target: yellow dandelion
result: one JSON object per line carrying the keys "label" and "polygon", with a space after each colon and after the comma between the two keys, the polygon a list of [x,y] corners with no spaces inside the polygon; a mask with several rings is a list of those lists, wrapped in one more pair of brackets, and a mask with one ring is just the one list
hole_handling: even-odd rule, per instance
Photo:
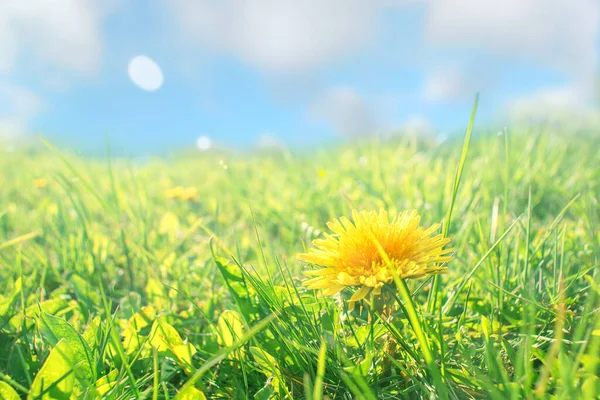
{"label": "yellow dandelion", "polygon": [[48,183],[47,179],[43,178],[38,178],[40,179],[35,179],[33,182],[34,187],[38,188],[42,188],[46,187]]}
{"label": "yellow dandelion", "polygon": [[166,190],[164,193],[166,198],[174,198],[179,199],[185,201],[194,200],[198,200],[198,193],[197,188],[193,187],[186,187],[179,186]]}
{"label": "yellow dandelion", "polygon": [[165,191],[164,193],[166,198],[179,198],[184,190],[184,188],[180,186],[176,186]]}
{"label": "yellow dandelion", "polygon": [[439,227],[438,223],[426,229],[419,224],[421,219],[416,211],[400,213],[391,218],[385,210],[378,211],[352,211],[352,221],[344,217],[332,221],[327,224],[334,235],[325,234],[325,239],[318,239],[313,241],[314,248],[300,255],[300,259],[325,268],[305,273],[314,277],[303,284],[310,289],[322,289],[324,295],[333,295],[350,286],[359,288],[350,299],[351,304],[362,299],[372,291],[376,295],[380,294],[383,286],[393,282],[394,275],[386,261],[382,256],[378,244],[384,250],[399,278],[417,278],[432,274],[442,273],[446,270],[438,264],[451,260],[452,249],[443,249],[451,241],[440,234],[432,235]]}
{"label": "yellow dandelion", "polygon": [[181,200],[187,201],[192,200],[197,200],[198,198],[198,193],[197,188],[193,187],[188,187],[183,189],[179,196]]}

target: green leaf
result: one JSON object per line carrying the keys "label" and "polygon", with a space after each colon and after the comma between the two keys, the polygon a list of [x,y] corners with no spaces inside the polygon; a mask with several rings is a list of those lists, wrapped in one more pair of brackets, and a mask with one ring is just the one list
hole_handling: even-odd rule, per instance
{"label": "green leaf", "polygon": [[156,310],[153,305],[149,305],[142,308],[141,310],[130,317],[123,332],[123,346],[127,356],[139,350],[141,344],[147,336],[148,331],[144,334],[139,333],[148,326],[155,320]]}
{"label": "green leaf", "polygon": [[165,288],[163,284],[158,280],[154,278],[149,278],[145,289],[149,301],[153,303],[159,310],[166,309],[168,306],[168,298],[165,293]]}
{"label": "green leaf", "polygon": [[77,298],[84,302],[88,307],[93,307],[101,304],[101,300],[99,294],[95,291],[90,283],[86,280],[77,275],[73,275],[70,280],[71,285],[74,291]]}
{"label": "green leaf", "polygon": [[373,352],[366,352],[364,359],[358,363],[354,365],[348,366],[343,368],[345,371],[353,375],[357,374],[364,377],[368,376],[369,371],[373,363]]}
{"label": "green leaf", "polygon": [[254,399],[257,400],[266,400],[270,399],[274,395],[275,389],[272,384],[273,382],[272,380],[268,380],[264,387],[257,391],[254,395]]}
{"label": "green leaf", "polygon": [[582,385],[582,394],[583,394],[582,398],[590,398],[588,399],[594,398],[600,394],[600,378],[597,376],[588,376],[584,381]]}
{"label": "green leaf", "polygon": [[97,336],[100,324],[100,317],[98,316],[91,321],[83,334],[83,337],[88,345],[93,348],[97,345],[98,341]]}
{"label": "green leaf", "polygon": [[216,256],[213,257],[221,273],[227,282],[233,283],[234,282],[238,282],[243,283],[244,281],[242,274],[238,267],[229,263],[225,258],[214,255]]}
{"label": "green leaf", "polygon": [[243,320],[239,313],[232,310],[227,310],[220,315],[217,324],[217,332],[219,336],[219,344],[226,347],[230,347],[243,336]]}
{"label": "green leaf", "polygon": [[114,369],[106,375],[98,379],[95,384],[98,394],[102,396],[109,392],[117,383],[116,379],[117,379],[119,372],[117,369]]}
{"label": "green leaf", "polygon": [[73,372],[74,368],[73,357],[69,343],[65,340],[61,340],[57,344],[51,351],[44,364],[35,377],[29,392],[28,399],[45,399],[68,400],[73,392],[74,387],[75,377]]}
{"label": "green leaf", "polygon": [[182,390],[175,396],[175,400],[206,400],[206,397],[203,392],[199,390],[192,386],[188,387],[186,387]]}
{"label": "green leaf", "polygon": [[82,336],[64,319],[42,312],[40,322],[40,329],[45,339],[54,345],[63,340],[69,348],[72,356],[72,362],[77,365],[76,374],[78,379],[82,380],[82,384],[87,384],[93,380],[94,375],[95,363],[93,354],[88,344]]}
{"label": "green leaf", "polygon": [[184,342],[174,327],[163,320],[159,319],[156,319],[153,324],[149,338],[150,345],[156,348],[158,352],[174,357],[178,363],[188,375],[194,371],[192,363],[192,358],[196,351],[195,347],[192,344]]}
{"label": "green leaf", "polygon": [[251,316],[254,312],[254,306],[250,299],[250,295],[244,278],[238,266],[229,264],[226,259],[213,254],[213,258],[225,282],[239,309],[246,321],[251,321]]}
{"label": "green leaf", "polygon": [[8,384],[4,382],[0,381],[0,400],[20,400],[20,398],[17,392]]}
{"label": "green leaf", "polygon": [[277,367],[277,363],[275,358],[262,349],[257,347],[251,346],[249,350],[252,355],[259,366],[263,373],[269,377],[273,375],[278,371]]}
{"label": "green leaf", "polygon": [[25,329],[30,329],[34,325],[36,320],[39,319],[40,309],[44,312],[52,315],[65,308],[69,305],[66,300],[59,298],[55,298],[43,302],[31,305],[25,309],[25,315],[22,311],[9,320],[9,325],[12,330],[18,330],[24,321]]}
{"label": "green leaf", "polygon": [[[270,385],[275,393],[279,393],[279,389],[282,381],[282,377],[280,373],[276,359],[264,350],[257,347],[251,346],[249,349],[260,369],[265,375],[268,379],[267,385],[271,384]],[[256,397],[259,393],[254,396]]]}

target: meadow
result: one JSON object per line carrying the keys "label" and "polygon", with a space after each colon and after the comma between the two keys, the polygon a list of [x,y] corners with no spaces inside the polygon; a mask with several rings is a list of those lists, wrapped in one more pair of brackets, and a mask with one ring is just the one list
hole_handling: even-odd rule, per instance
{"label": "meadow", "polygon": [[[120,158],[82,158],[48,144],[34,151],[4,152],[0,157],[0,399],[219,399],[382,399],[415,398],[467,399],[490,398],[598,398],[600,394],[600,137],[596,132],[578,130],[567,125],[522,126],[455,137],[442,142],[415,137],[374,138],[299,153],[283,149],[242,153],[219,150],[189,153],[141,162]],[[385,296],[368,296],[350,309],[351,287],[332,297],[303,286],[305,272],[317,268],[297,258],[328,231],[326,223],[355,210],[418,211],[425,227],[440,222],[454,252],[444,274],[395,281],[385,287]]]}

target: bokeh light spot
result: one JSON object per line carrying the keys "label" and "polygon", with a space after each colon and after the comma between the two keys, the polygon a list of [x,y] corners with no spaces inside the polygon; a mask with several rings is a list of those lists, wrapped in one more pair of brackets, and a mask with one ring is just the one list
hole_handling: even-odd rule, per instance
{"label": "bokeh light spot", "polygon": [[143,55],[134,57],[129,63],[128,68],[128,73],[130,78],[133,82],[135,84],[142,89],[148,91],[154,91],[160,88],[163,84],[163,74],[160,67],[155,61],[148,57]]}

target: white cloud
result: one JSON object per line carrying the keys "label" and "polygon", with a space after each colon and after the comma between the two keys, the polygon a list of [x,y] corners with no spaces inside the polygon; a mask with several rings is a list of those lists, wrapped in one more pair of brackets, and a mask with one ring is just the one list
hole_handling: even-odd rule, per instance
{"label": "white cloud", "polygon": [[402,125],[399,130],[406,135],[411,136],[417,136],[421,137],[434,135],[436,131],[434,127],[429,120],[423,117],[424,116],[414,115],[406,120]]}
{"label": "white cloud", "polygon": [[276,133],[265,132],[260,135],[257,140],[255,146],[260,149],[278,149],[280,150],[285,148],[285,145]]}
{"label": "white cloud", "polygon": [[177,0],[167,3],[174,13],[177,26],[183,29],[188,39],[206,47],[232,54],[252,65],[269,71],[282,72],[295,72],[313,69],[354,51],[367,41],[373,35],[376,25],[376,13],[380,2],[364,0],[258,0],[251,2],[240,0]]}
{"label": "white cloud", "polygon": [[379,127],[378,115],[375,109],[351,87],[342,86],[329,89],[311,107],[310,112],[313,117],[327,122],[332,125],[335,131],[345,136],[354,137],[374,133]]}
{"label": "white cloud", "polygon": [[30,0],[26,1],[0,1],[0,53],[2,57],[0,64],[0,71],[8,72],[14,68],[20,56],[27,54],[42,63],[48,63],[57,67],[80,72],[89,72],[96,69],[100,60],[101,44],[100,25],[103,17],[107,11],[106,3],[101,3],[90,0],[61,0],[60,2],[48,0]]}
{"label": "white cloud", "polygon": [[597,42],[600,31],[600,3],[596,0],[467,0],[431,0],[427,20],[426,35],[429,45],[465,49],[478,49],[494,54],[499,54],[557,69],[566,73],[578,80],[590,80],[596,71],[597,63]]}
{"label": "white cloud", "polygon": [[457,67],[448,66],[448,67],[434,70],[426,76],[422,91],[422,95],[425,101],[431,102],[448,101],[453,101],[473,97],[478,89],[473,81],[466,78],[463,72]]}
{"label": "white cloud", "polygon": [[[518,62],[522,65],[532,64],[562,73],[568,82],[564,87],[547,87],[520,99],[509,100],[509,114],[540,118],[553,112],[575,111],[577,107],[583,107],[593,102],[597,89],[595,82],[598,70],[598,39],[600,35],[600,3],[596,0],[456,0],[452,1],[431,0],[428,7],[426,27],[426,45],[433,49],[458,52],[465,51],[472,55],[474,50],[481,51],[483,55],[504,58],[506,63]],[[483,64],[482,60],[473,57],[469,64],[430,71],[422,90],[423,98],[430,101],[457,100],[472,96],[477,90],[488,91],[500,79],[501,69],[479,73],[477,64]]]}
{"label": "white cloud", "polygon": [[40,97],[28,90],[18,86],[5,83],[0,83],[0,103],[2,112],[0,114],[0,137],[14,137],[19,135],[26,131],[28,122],[31,117],[37,114],[42,107],[43,103]]}
{"label": "white cloud", "polygon": [[[479,49],[553,67],[576,76],[590,76],[595,72],[597,39],[600,25],[600,6],[597,0],[451,0],[303,0],[257,0],[250,2],[243,0],[163,0],[173,15],[176,27],[181,29],[186,39],[197,44],[233,55],[254,66],[268,71],[293,72],[310,70],[355,52],[376,37],[380,18],[389,7],[401,7],[409,3],[421,3],[425,5],[426,24],[425,29],[426,45],[434,48],[447,47],[466,50]],[[396,34],[404,32],[398,27]]]}
{"label": "white cloud", "polygon": [[12,71],[23,69],[21,63],[27,62],[29,71],[39,75],[43,82],[60,82],[63,89],[69,85],[62,75],[57,77],[55,72],[63,71],[87,74],[95,72],[99,66],[102,47],[100,27],[104,18],[116,5],[116,0],[99,1],[89,0],[34,0],[22,1],[0,0],[0,72],[7,77],[0,83],[0,103],[5,102],[12,107],[4,107],[0,120],[0,130],[5,135],[16,135],[27,131],[28,121],[40,111],[42,102],[39,96],[28,89],[16,85],[8,81]]}
{"label": "white cloud", "polygon": [[584,123],[589,122],[592,117],[597,121],[600,116],[598,110],[589,104],[586,98],[582,97],[579,89],[571,86],[549,88],[541,89],[533,93],[510,102],[505,111],[509,118],[516,121],[547,122],[568,121],[571,123]]}

